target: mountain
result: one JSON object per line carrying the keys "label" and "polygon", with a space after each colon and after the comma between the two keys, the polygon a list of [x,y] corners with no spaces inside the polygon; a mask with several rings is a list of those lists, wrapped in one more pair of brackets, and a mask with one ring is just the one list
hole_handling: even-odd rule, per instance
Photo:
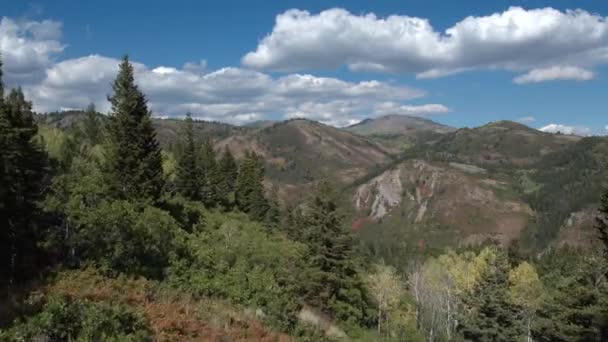
{"label": "mountain", "polygon": [[404,155],[400,161],[355,183],[348,193],[353,227],[359,231],[364,243],[374,250],[381,245],[384,258],[396,257],[390,251],[399,250],[414,251],[422,245],[429,249],[460,246],[494,241],[505,245],[515,241],[525,249],[541,250],[551,245],[565,245],[586,246],[598,241],[594,220],[597,215],[597,207],[602,190],[602,180],[608,178],[608,138],[602,137],[585,138],[542,133],[517,123],[503,121],[472,129],[463,129],[447,134],[435,143],[417,147],[418,151]]}
{"label": "mountain", "polygon": [[437,123],[430,120],[417,117],[400,115],[389,115],[373,119],[368,119],[364,120],[359,123],[343,128],[350,132],[365,136],[381,145],[390,152],[396,154],[408,149],[415,145],[421,144],[438,139],[442,135],[454,131],[454,128]]}
{"label": "mountain", "polygon": [[[538,250],[552,244],[587,245],[594,235],[593,219],[601,189],[602,179],[608,178],[608,138],[566,135],[545,133],[515,122],[500,121],[473,128],[454,129],[424,119],[399,116],[387,116],[340,129],[305,119],[296,119],[273,123],[266,122],[243,127],[215,122],[195,121],[195,134],[200,140],[208,137],[214,140],[218,152],[227,146],[239,158],[249,149],[265,158],[267,183],[279,185],[279,196],[287,203],[297,203],[315,181],[324,178],[331,180],[342,193],[343,206],[350,221],[365,243],[390,251],[405,243],[409,244],[406,250],[418,248],[418,242],[430,249],[494,241],[504,244],[520,241],[529,248]],[[162,148],[172,150],[179,138],[183,121],[174,119],[153,119]],[[75,128],[82,118],[82,112],[66,112],[37,117],[42,124],[64,130]]]}
{"label": "mountain", "polygon": [[342,130],[316,122],[304,119],[295,119],[277,123],[268,127],[235,135],[218,142],[217,149],[228,147],[239,157],[247,150],[251,150],[263,156],[267,163],[267,174],[270,179],[285,184],[306,184],[322,178],[328,178],[344,185],[364,176],[372,170],[380,167],[391,160],[391,156],[380,146],[364,137]]}
{"label": "mountain", "polygon": [[515,122],[507,121],[498,121],[474,128],[464,128],[443,135],[431,145],[423,147],[426,153],[432,153],[439,158],[471,164],[482,165],[486,167],[503,167],[507,165],[518,167],[532,164],[545,155],[562,149],[582,139],[577,136],[546,133]]}
{"label": "mountain", "polygon": [[371,135],[395,135],[400,134],[405,135],[410,134],[415,132],[426,131],[437,133],[447,133],[455,130],[454,128],[440,124],[430,120],[418,117],[401,115],[389,115],[373,119],[366,119],[356,124],[346,127],[345,130],[362,135],[368,136]]}

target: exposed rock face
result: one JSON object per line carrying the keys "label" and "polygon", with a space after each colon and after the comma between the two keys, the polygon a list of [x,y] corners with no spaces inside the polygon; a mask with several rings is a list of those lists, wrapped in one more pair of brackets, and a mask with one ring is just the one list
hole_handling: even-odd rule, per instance
{"label": "exposed rock face", "polygon": [[570,214],[561,227],[555,244],[560,247],[564,246],[579,247],[584,247],[588,246],[599,245],[599,238],[598,233],[595,227],[596,223],[596,217],[598,217],[598,211],[594,208],[587,208]]}
{"label": "exposed rock face", "polygon": [[520,236],[532,213],[528,205],[520,201],[500,198],[497,193],[505,185],[493,179],[489,179],[481,169],[475,166],[461,165],[457,167],[443,163],[430,163],[420,160],[412,160],[400,164],[392,169],[386,171],[356,189],[353,198],[353,203],[357,211],[368,216],[375,221],[390,219],[410,229],[420,229],[430,224],[441,225],[457,236],[459,244],[477,244],[489,239],[496,240],[504,244]]}

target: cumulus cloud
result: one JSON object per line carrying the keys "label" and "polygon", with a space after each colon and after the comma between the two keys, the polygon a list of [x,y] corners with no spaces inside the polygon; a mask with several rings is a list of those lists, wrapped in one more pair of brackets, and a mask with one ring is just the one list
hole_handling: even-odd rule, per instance
{"label": "cumulus cloud", "polygon": [[[153,68],[134,62],[136,80],[148,97],[150,108],[160,115],[179,116],[189,112],[201,119],[240,123],[281,116],[289,118],[305,117],[341,127],[366,117],[397,113],[419,115],[448,112],[449,108],[439,104],[412,106],[406,105],[402,102],[426,95],[418,89],[376,81],[349,82],[334,78],[320,77],[304,74],[292,74],[276,77],[257,71],[238,68],[227,68],[206,72],[185,66],[181,69],[163,66]],[[34,103],[35,110],[44,112],[67,108],[84,108],[90,102],[95,103],[98,109],[105,112],[110,110],[106,97],[111,91],[111,84],[118,70],[119,60],[92,54],[81,58],[65,60],[48,68],[46,76],[40,83],[25,87],[26,93]]]}
{"label": "cumulus cloud", "polygon": [[568,66],[553,66],[553,67],[533,69],[527,73],[514,78],[513,82],[517,84],[536,83],[559,80],[564,80],[585,81],[593,79],[595,76],[593,72],[580,67]]}
{"label": "cumulus cloud", "polygon": [[39,21],[32,21],[14,20],[6,17],[0,18],[0,52],[4,65],[3,69],[6,83],[10,86],[26,84],[37,81],[44,76],[46,70],[53,62],[55,57],[63,51],[65,47],[59,40],[61,36],[61,23],[49,20]]}
{"label": "cumulus cloud", "polygon": [[518,122],[523,123],[531,123],[536,121],[536,118],[532,116],[525,116],[517,119]]}
{"label": "cumulus cloud", "polygon": [[[608,62],[608,21],[604,17],[581,10],[561,11],[551,8],[534,9],[528,10],[518,7],[512,7],[505,11],[485,16],[472,16],[465,18],[443,32],[435,30],[428,19],[396,15],[380,18],[373,14],[355,15],[343,9],[335,8],[315,14],[293,9],[278,15],[272,32],[261,40],[256,50],[246,54],[241,60],[244,65],[252,68],[281,71],[292,71],[312,69],[331,69],[346,65],[352,70],[359,70],[404,73],[414,73],[420,78],[434,78],[474,69],[502,69],[521,72],[536,69],[529,77],[522,76],[522,80],[549,79],[588,79],[593,76],[581,68]],[[576,69],[561,67],[554,70],[550,68],[567,65]]]}
{"label": "cumulus cloud", "polygon": [[587,127],[576,126],[572,126],[560,124],[555,124],[553,123],[540,128],[539,130],[544,132],[551,133],[574,134],[574,135],[587,136],[592,135],[592,130]]}

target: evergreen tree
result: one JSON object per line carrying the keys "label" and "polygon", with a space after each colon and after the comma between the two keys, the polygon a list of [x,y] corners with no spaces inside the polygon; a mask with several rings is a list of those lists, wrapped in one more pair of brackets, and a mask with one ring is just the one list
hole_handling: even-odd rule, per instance
{"label": "evergreen tree", "polygon": [[[41,197],[44,187],[45,176],[47,172],[47,160],[46,155],[36,138],[37,132],[37,126],[34,120],[31,103],[26,100],[21,89],[13,89],[6,98],[0,96],[0,257],[0,283],[6,281],[10,284],[32,275],[41,255],[37,245],[42,236],[36,225],[39,214],[37,203]],[[0,77],[0,95],[3,94],[2,82]]]}
{"label": "evergreen tree", "polygon": [[281,212],[278,193],[279,190],[277,185],[273,184],[270,194],[268,202],[268,209],[266,213],[265,222],[266,226],[271,228],[275,228],[280,223],[281,217]]}
{"label": "evergreen tree", "polygon": [[511,302],[509,296],[508,261],[504,253],[498,253],[493,260],[488,260],[489,266],[481,276],[476,286],[462,297],[463,305],[463,313],[459,320],[458,330],[466,340],[479,341],[515,341],[524,335],[521,324],[521,319],[518,315],[518,308]]}
{"label": "evergreen tree", "polygon": [[95,106],[92,102],[87,108],[85,113],[85,117],[82,126],[82,130],[85,140],[92,146],[99,144],[101,141],[101,123],[95,108]]}
{"label": "evergreen tree", "polygon": [[112,109],[107,128],[108,137],[106,175],[108,183],[115,198],[122,199],[145,200],[150,199],[155,200],[159,198],[164,182],[163,175],[161,151],[157,141],[145,97],[134,82],[133,67],[126,56],[120,65],[120,70],[113,85],[114,94],[109,99],[112,105]]}
{"label": "evergreen tree", "polygon": [[200,155],[200,165],[202,177],[201,192],[201,196],[205,205],[208,207],[215,207],[221,203],[221,195],[218,188],[221,178],[219,167],[216,158],[216,154],[211,140],[207,139],[203,144]]}
{"label": "evergreen tree", "polygon": [[235,188],[235,201],[238,209],[248,214],[253,219],[259,221],[264,221],[268,210],[268,202],[265,197],[263,184],[264,172],[263,160],[253,152],[246,151],[244,159],[240,162]]}
{"label": "evergreen tree", "polygon": [[177,157],[176,168],[176,174],[175,183],[177,192],[181,194],[185,197],[191,200],[201,200],[201,172],[198,159],[198,147],[195,141],[193,131],[193,121],[190,113],[188,113],[185,122],[185,127],[183,133],[183,137]]}
{"label": "evergreen tree", "polygon": [[597,228],[599,232],[599,239],[603,242],[604,246],[604,250],[608,259],[608,189],[601,198],[600,209],[600,215],[597,219]]}
{"label": "evergreen tree", "polygon": [[343,215],[338,211],[333,192],[326,181],[321,181],[311,198],[305,205],[296,210],[293,218],[296,228],[292,235],[296,240],[305,243],[308,247],[308,253],[306,258],[311,270],[304,278],[309,280],[304,289],[306,302],[325,311],[334,315],[337,319],[359,324],[367,322],[368,317],[369,297],[359,272],[355,256],[355,242],[353,236],[343,225]]}
{"label": "evergreen tree", "polygon": [[224,208],[229,209],[232,207],[236,181],[238,174],[238,167],[236,162],[233,156],[228,147],[226,147],[219,162],[220,177],[220,182],[218,185],[218,191],[222,199],[222,204]]}

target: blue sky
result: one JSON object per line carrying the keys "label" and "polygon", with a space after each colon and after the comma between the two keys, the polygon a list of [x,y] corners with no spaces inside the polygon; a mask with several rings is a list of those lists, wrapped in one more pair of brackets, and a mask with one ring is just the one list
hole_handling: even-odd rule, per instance
{"label": "blue sky", "polygon": [[[5,38],[0,50],[4,56],[7,84],[24,86],[39,111],[84,107],[84,103],[93,102],[102,110],[116,59],[127,53],[135,63],[141,64],[138,80],[148,95],[152,108],[158,116],[180,116],[189,110],[197,117],[238,123],[255,120],[302,116],[336,125],[344,125],[368,117],[392,113],[420,115],[453,126],[474,126],[501,119],[520,120],[537,129],[552,124],[584,134],[607,132],[608,119],[605,96],[608,53],[607,3],[603,1],[303,1],[125,1],[107,0],[102,2],[56,0],[39,2],[13,1],[2,5],[0,38]],[[426,20],[431,27],[414,42],[407,31],[416,26],[405,17]],[[449,41],[446,31],[468,18],[474,18],[459,34],[463,39]],[[499,31],[496,27],[505,27],[500,15],[513,22],[516,28]],[[545,20],[549,23],[546,31],[536,31],[532,23]],[[287,14],[292,8],[309,12],[305,14]],[[399,16],[393,24],[387,24],[389,16]],[[283,16],[285,25],[278,25],[277,16]],[[567,14],[569,9],[581,9],[581,12]],[[430,70],[440,76],[426,77]],[[379,82],[370,90],[369,81]],[[429,34],[439,34],[436,42]]]}

